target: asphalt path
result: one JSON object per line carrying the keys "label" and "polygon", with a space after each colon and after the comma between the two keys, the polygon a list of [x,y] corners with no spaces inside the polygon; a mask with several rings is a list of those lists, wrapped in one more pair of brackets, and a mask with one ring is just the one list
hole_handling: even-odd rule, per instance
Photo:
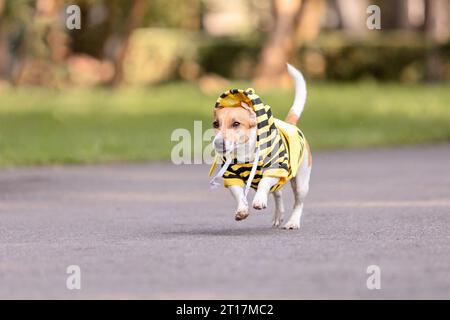
{"label": "asphalt path", "polygon": [[[163,163],[157,164],[42,167],[0,170],[0,298],[8,299],[23,298],[117,298],[160,299],[183,298],[235,299],[326,298],[336,299],[427,298],[450,299],[450,145],[315,153],[310,191],[305,206],[301,230],[290,231],[271,228],[273,198],[265,211],[251,211],[249,218],[240,222],[234,221],[234,202],[226,189],[209,190],[207,177],[208,167],[204,165],[175,166]],[[79,265],[81,272],[81,290],[69,290],[66,286],[68,265]],[[381,289],[369,290],[366,285],[369,265],[379,266]],[[293,198],[290,189],[285,189],[285,206],[290,209]]]}

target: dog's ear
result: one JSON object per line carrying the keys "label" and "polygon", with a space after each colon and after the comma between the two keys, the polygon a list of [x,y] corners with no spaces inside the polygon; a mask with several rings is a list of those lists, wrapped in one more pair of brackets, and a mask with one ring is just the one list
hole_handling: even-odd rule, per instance
{"label": "dog's ear", "polygon": [[256,126],[256,113],[254,111],[246,102],[242,101],[240,103],[241,107],[242,107],[248,111],[250,116],[250,121],[249,125],[251,128],[255,126]]}
{"label": "dog's ear", "polygon": [[249,110],[250,108],[248,104],[246,102],[242,101],[240,103],[241,107],[243,107],[245,109]]}

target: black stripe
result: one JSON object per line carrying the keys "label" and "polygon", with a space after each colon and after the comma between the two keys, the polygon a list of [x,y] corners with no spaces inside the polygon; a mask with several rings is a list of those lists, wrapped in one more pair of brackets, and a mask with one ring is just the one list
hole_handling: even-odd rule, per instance
{"label": "black stripe", "polygon": [[[269,159],[269,162],[273,162],[275,159],[275,157],[279,158],[283,156],[285,153],[285,149],[281,150],[279,154],[276,154],[278,151],[283,145],[282,141],[280,139],[276,146],[267,154],[266,159]],[[263,163],[263,167],[267,167],[267,163]],[[284,153],[283,155],[281,154]]]}
{"label": "black stripe", "polygon": [[221,103],[217,102],[215,104],[215,108],[219,108],[220,104]]}
{"label": "black stripe", "polygon": [[[235,170],[230,170],[234,173],[240,175],[245,172],[250,171],[251,171],[251,167],[241,167]],[[262,169],[261,168],[260,166],[257,166],[257,171]]]}
{"label": "black stripe", "polygon": [[[231,173],[228,171],[227,170],[224,174],[224,179],[235,179],[235,178],[239,179],[243,180],[241,179],[243,178],[238,175]],[[225,174],[228,174],[226,177]]]}
{"label": "black stripe", "polygon": [[269,132],[271,132],[273,130],[277,130],[277,128],[275,124],[276,123],[272,123],[268,131]]}
{"label": "black stripe", "polygon": [[268,119],[265,120],[257,124],[257,128],[259,129],[263,128],[268,125]]}
{"label": "black stripe", "polygon": [[254,162],[238,162],[238,160],[239,159],[235,158],[232,160],[232,164],[250,164]]}
{"label": "black stripe", "polygon": [[263,108],[261,109],[260,109],[255,112],[256,114],[256,116],[260,116],[265,114],[266,113],[264,108]]}
{"label": "black stripe", "polygon": [[[264,150],[271,147],[272,143],[272,139],[270,139],[270,140],[261,145],[260,148],[262,150]],[[273,149],[267,154],[270,155],[271,155],[271,154],[273,150]],[[273,148],[276,149],[278,148]]]}
{"label": "black stripe", "polygon": [[284,156],[279,156],[277,155],[275,156],[267,162],[268,163],[263,164],[263,168],[266,169],[267,169],[273,166],[273,168],[276,168],[277,163],[282,163],[286,160],[281,160],[280,162],[280,159],[283,159]]}
{"label": "black stripe", "polygon": [[252,99],[253,106],[254,105],[261,104],[262,102],[260,98],[258,97],[259,98]]}
{"label": "black stripe", "polygon": [[280,168],[287,170],[288,170],[288,167],[286,163],[280,163],[279,165],[279,169]]}
{"label": "black stripe", "polygon": [[232,89],[231,92],[233,94],[235,94],[239,92],[239,90],[237,89]]}
{"label": "black stripe", "polygon": [[269,108],[266,113],[267,113],[268,117],[272,117],[272,113],[270,108]]}
{"label": "black stripe", "polygon": [[[262,175],[260,174],[255,174],[254,179],[261,179],[262,177]],[[248,176],[244,178],[246,179],[245,180],[247,181],[248,180]]]}
{"label": "black stripe", "polygon": [[[272,123],[272,125],[267,129],[269,130],[265,131],[259,135],[258,134],[258,138],[263,139],[267,137],[274,131],[276,131],[277,136],[278,134],[278,132],[276,127],[274,123]],[[269,121],[267,120],[265,120],[260,123],[263,123],[265,121]]]}
{"label": "black stripe", "polygon": [[[273,150],[277,151],[278,150],[282,148],[283,144],[282,139],[281,141],[281,137],[278,141],[277,145],[272,149],[270,153],[272,153]],[[285,151],[284,147],[283,149],[280,153],[281,155],[281,152]]]}
{"label": "black stripe", "polygon": [[[259,137],[262,141],[262,139],[266,139],[268,137],[272,135],[273,131],[270,126],[270,128],[268,130],[261,133],[260,133]],[[277,135],[277,132],[275,131],[275,136],[272,138],[275,139]],[[276,130],[276,128],[274,129],[275,130]]]}

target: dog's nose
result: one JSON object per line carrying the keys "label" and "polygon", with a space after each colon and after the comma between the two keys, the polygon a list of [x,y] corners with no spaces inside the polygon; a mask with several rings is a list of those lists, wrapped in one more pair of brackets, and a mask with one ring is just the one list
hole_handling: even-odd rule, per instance
{"label": "dog's nose", "polygon": [[215,148],[219,150],[223,150],[225,146],[225,144],[224,140],[220,139],[216,139],[215,141],[214,139],[214,144]]}

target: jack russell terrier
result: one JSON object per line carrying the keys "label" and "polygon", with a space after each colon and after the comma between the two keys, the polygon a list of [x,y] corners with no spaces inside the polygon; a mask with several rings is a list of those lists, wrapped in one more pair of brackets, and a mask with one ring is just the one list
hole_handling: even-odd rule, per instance
{"label": "jack russell terrier", "polygon": [[273,194],[275,202],[275,212],[273,218],[273,226],[278,227],[283,222],[284,207],[280,188],[290,179],[295,198],[295,202],[292,214],[288,221],[284,224],[283,229],[299,229],[304,201],[309,189],[309,184],[312,162],[312,158],[309,146],[302,132],[297,128],[296,124],[304,108],[306,100],[306,84],[300,71],[288,64],[288,71],[295,83],[295,98],[292,106],[284,121],[274,118],[270,106],[263,104],[260,98],[251,87],[245,90],[239,89],[232,89],[221,94],[215,105],[213,126],[217,132],[213,141],[216,157],[210,171],[211,175],[219,158],[223,161],[222,167],[209,184],[213,187],[219,185],[218,180],[222,177],[224,181],[224,186],[230,190],[237,203],[237,208],[235,212],[235,219],[239,221],[249,217],[249,207],[247,201],[247,195],[250,187],[256,190],[252,205],[254,209],[261,210],[267,207],[269,193]]}

